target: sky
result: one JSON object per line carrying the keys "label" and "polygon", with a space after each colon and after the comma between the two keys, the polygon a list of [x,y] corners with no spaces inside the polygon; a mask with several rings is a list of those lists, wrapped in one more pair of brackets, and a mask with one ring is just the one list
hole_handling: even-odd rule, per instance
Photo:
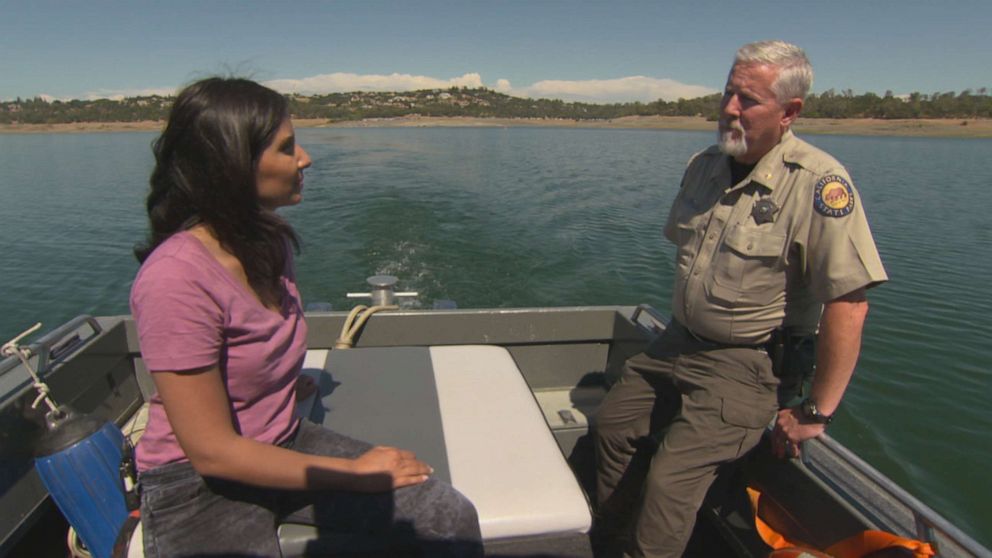
{"label": "sky", "polygon": [[920,0],[740,1],[723,0],[665,1],[393,1],[223,0],[101,1],[0,0],[0,101],[20,98],[85,99],[173,93],[185,84],[212,74],[244,74],[283,92],[308,94],[363,90],[399,91],[457,86],[486,87],[514,95],[594,102],[654,101],[696,97],[721,90],[737,47],[754,40],[783,39],[803,47],[815,67],[814,93],[828,90],[901,94],[992,89],[992,2],[985,0],[924,1]]}

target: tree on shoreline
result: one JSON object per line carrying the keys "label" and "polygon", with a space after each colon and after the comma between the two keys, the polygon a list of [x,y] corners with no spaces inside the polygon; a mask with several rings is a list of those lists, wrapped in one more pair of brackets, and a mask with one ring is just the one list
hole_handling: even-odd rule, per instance
{"label": "tree on shoreline", "polygon": [[[453,88],[402,92],[354,92],[304,96],[293,94],[287,95],[293,116],[300,118],[320,118],[337,121],[410,116],[447,116],[589,120],[602,120],[633,116],[701,116],[715,121],[719,110],[720,94],[670,101],[599,104],[513,97],[484,88]],[[899,98],[887,90],[882,97],[870,92],[856,96],[850,88],[838,94],[832,89],[807,97],[803,113],[804,118],[874,118],[885,119],[972,118],[992,118],[992,98],[984,87],[975,91],[918,93]],[[155,95],[114,100],[104,99],[92,100],[50,101],[40,98],[0,102],[0,123],[50,124],[88,122],[128,122],[164,120],[174,98]]]}

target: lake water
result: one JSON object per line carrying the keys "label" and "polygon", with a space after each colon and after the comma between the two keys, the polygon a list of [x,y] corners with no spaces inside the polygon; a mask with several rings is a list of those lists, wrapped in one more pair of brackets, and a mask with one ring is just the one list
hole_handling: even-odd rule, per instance
{"label": "lake water", "polygon": [[[326,301],[341,311],[352,306],[343,293],[365,290],[364,278],[377,272],[398,275],[401,289],[421,291],[422,300],[453,299],[463,308],[650,303],[668,313],[674,249],[660,233],[687,158],[712,141],[709,132],[508,128],[423,129],[303,129],[297,134],[315,162],[307,174],[304,204],[283,211],[304,239],[298,262],[304,302]],[[987,289],[992,272],[992,140],[808,136],[808,140],[830,152],[847,166],[862,196],[891,282],[869,292],[871,307],[859,369],[830,433],[987,546],[992,546],[992,479],[987,470],[992,461],[992,347],[992,298]],[[7,340],[38,320],[49,329],[78,314],[108,315],[127,312],[127,293],[137,267],[130,248],[142,238],[146,226],[143,203],[152,162],[149,133],[0,136],[0,340]]]}

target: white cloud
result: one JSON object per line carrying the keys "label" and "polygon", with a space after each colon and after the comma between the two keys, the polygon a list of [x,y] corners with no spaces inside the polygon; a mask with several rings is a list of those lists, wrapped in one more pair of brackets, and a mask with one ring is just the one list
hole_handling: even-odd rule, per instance
{"label": "white cloud", "polygon": [[[708,87],[686,84],[674,80],[636,76],[604,80],[541,80],[529,86],[514,88],[508,79],[498,79],[492,88],[501,93],[522,97],[558,99],[599,103],[640,101],[649,102],[661,99],[672,101],[682,98],[694,98],[718,92]],[[332,73],[297,79],[286,79],[267,81],[265,85],[284,93],[323,94],[334,92],[367,91],[404,91],[458,87],[478,88],[485,86],[479,73],[467,73],[459,77],[444,79],[406,74],[368,75],[349,73]]]}
{"label": "white cloud", "polygon": [[[89,91],[76,95],[53,95],[46,93],[40,93],[31,97],[32,99],[36,97],[50,103],[55,101],[66,102],[77,100],[90,101],[102,99],[106,99],[118,101],[132,97],[145,97],[155,95],[167,97],[176,95],[180,88],[174,87],[162,87],[158,88],[111,89],[101,89]],[[8,99],[0,99],[0,101],[7,102],[16,100],[13,97]]]}
{"label": "white cloud", "polygon": [[718,90],[703,86],[686,84],[670,79],[663,79],[640,76],[632,76],[620,78],[603,80],[543,80],[526,87],[513,88],[507,80],[499,80],[497,90],[509,94],[522,97],[559,99],[571,101],[596,102],[630,102],[635,101],[650,102],[658,100],[672,101],[682,98],[690,99],[714,93]]}
{"label": "white cloud", "polygon": [[407,91],[427,89],[440,89],[454,87],[464,87],[477,88],[485,86],[479,73],[468,73],[461,76],[445,80],[424,76],[394,73],[389,75],[342,73],[338,72],[299,79],[283,79],[267,81],[263,84],[283,93],[298,93],[306,95],[339,92],[364,91]]}
{"label": "white cloud", "polygon": [[[262,82],[267,86],[284,93],[297,93],[305,95],[358,91],[407,91],[427,89],[444,89],[452,87],[489,87],[501,93],[521,97],[557,99],[597,103],[630,102],[634,101],[651,102],[660,99],[672,101],[682,98],[690,99],[718,92],[708,87],[682,83],[671,79],[636,76],[598,80],[542,80],[527,86],[514,87],[508,79],[497,79],[494,85],[485,85],[479,73],[467,73],[457,77],[442,79],[427,76],[395,73],[391,74],[361,74],[337,72],[296,79],[281,79]],[[168,96],[175,95],[179,88],[160,87],[138,89],[103,89],[87,92],[78,97],[66,98],[45,95],[49,100],[92,99],[121,99],[128,97],[157,95]]]}
{"label": "white cloud", "polygon": [[[136,97],[157,95],[165,97],[175,95],[179,89],[173,87],[161,87],[157,88],[127,89],[114,90],[108,89],[102,89],[85,93],[75,99],[86,100],[106,99],[117,100],[122,100],[129,97]],[[61,99],[65,101],[70,99]]]}

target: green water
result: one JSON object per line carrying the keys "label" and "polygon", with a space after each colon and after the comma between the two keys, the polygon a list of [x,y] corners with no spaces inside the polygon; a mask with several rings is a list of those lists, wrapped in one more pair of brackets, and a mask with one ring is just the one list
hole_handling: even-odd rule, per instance
{"label": "green water", "polygon": [[[463,308],[649,303],[668,312],[674,250],[662,237],[661,228],[688,157],[711,142],[711,133],[665,131],[496,128],[492,129],[433,129],[299,130],[298,136],[315,161],[307,175],[304,204],[283,211],[304,239],[298,266],[304,302],[330,302],[337,310],[351,307],[343,293],[364,290],[364,277],[377,273],[398,275],[403,290],[419,290],[425,307],[435,299],[453,299]],[[860,367],[830,433],[987,546],[992,546],[992,481],[985,470],[992,461],[992,412],[985,404],[992,392],[991,297],[985,288],[992,273],[992,172],[988,165],[992,140],[808,137],[846,164],[862,195],[891,282],[870,292],[871,309]],[[127,312],[127,293],[137,266],[129,250],[144,234],[143,198],[151,165],[149,133],[61,135],[0,135],[0,309],[0,336],[4,341],[38,320],[49,329],[79,313],[112,314]]]}

